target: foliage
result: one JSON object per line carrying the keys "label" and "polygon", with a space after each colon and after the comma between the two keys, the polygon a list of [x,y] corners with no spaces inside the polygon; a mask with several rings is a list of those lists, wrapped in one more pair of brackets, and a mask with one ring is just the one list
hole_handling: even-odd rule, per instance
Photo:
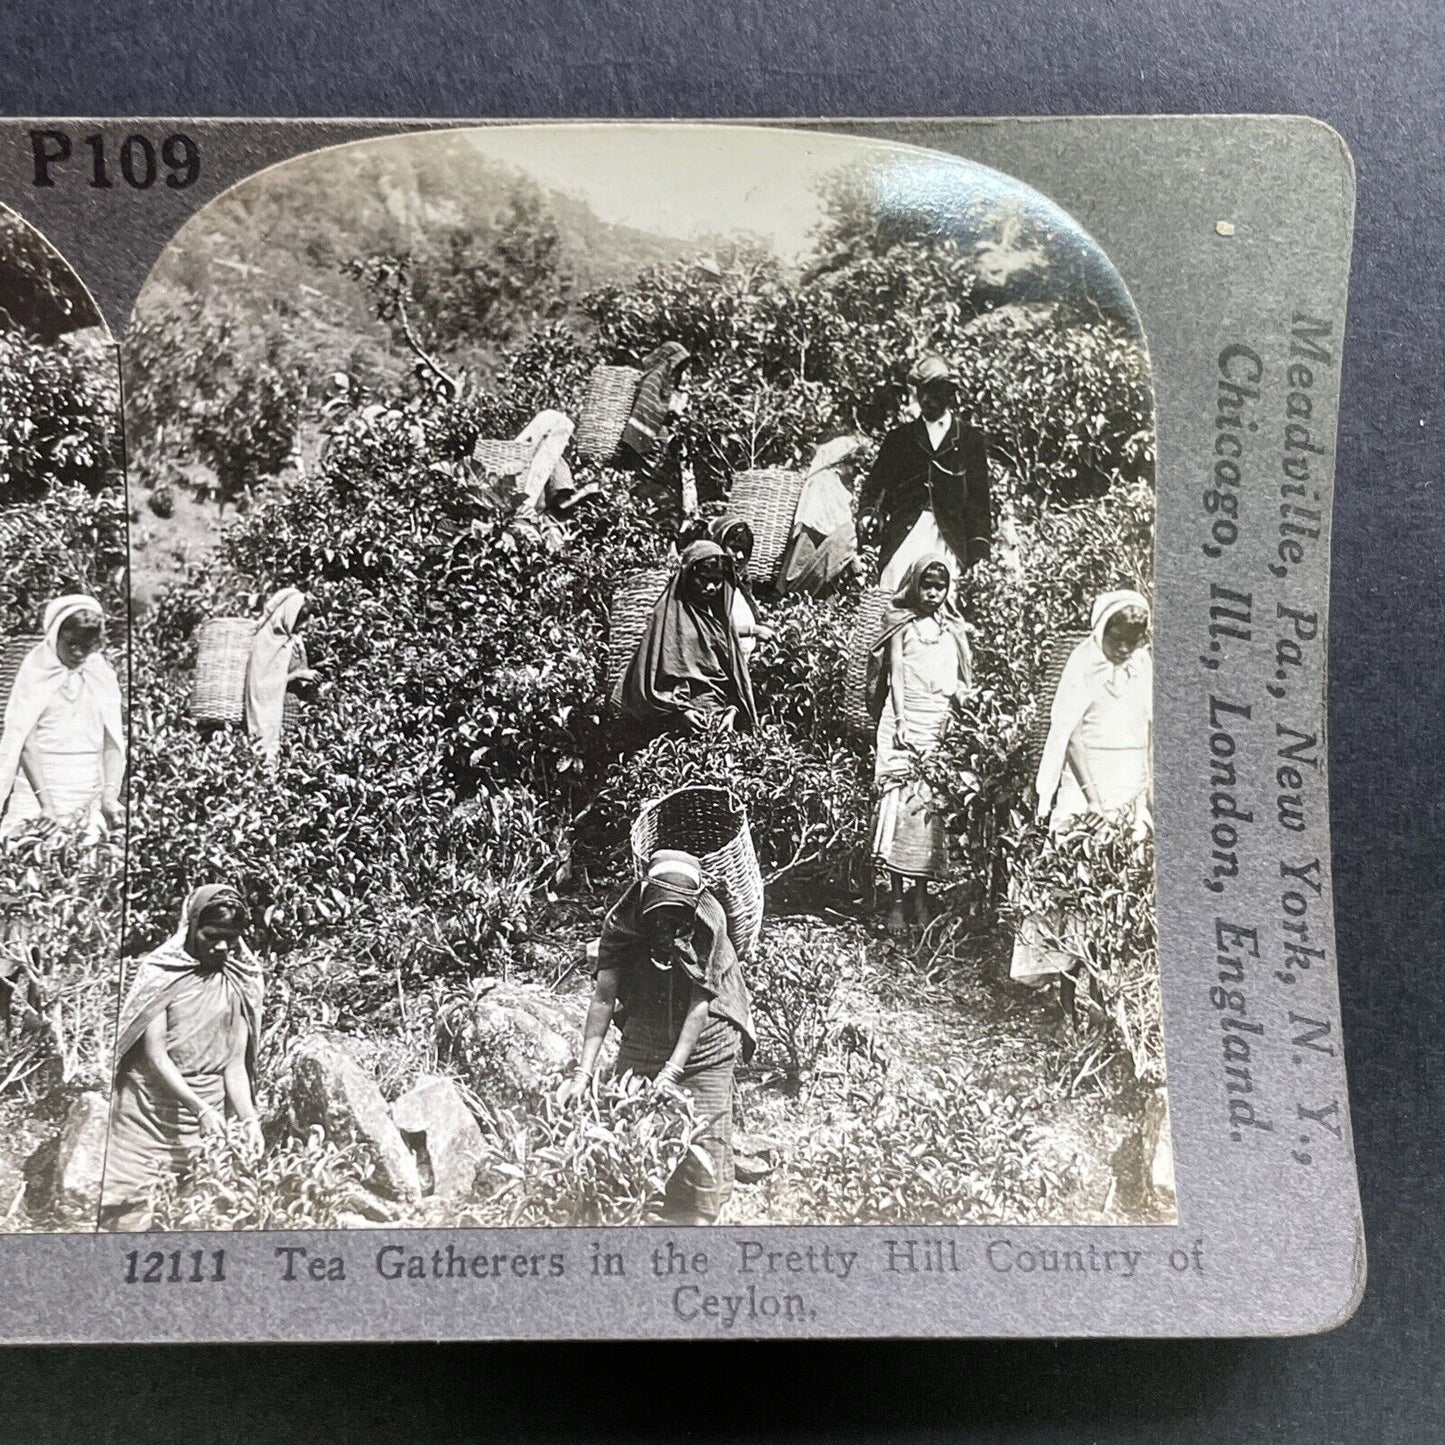
{"label": "foliage", "polygon": [[1164,1063],[1154,895],[1154,852],[1152,835],[1126,818],[1082,816],[1065,832],[1052,836],[1032,827],[1014,843],[1014,891],[1007,913],[1016,923],[1029,916],[1046,921],[1052,941],[1065,948],[1080,965],[1077,992],[1080,1031],[1072,1071],[1075,1084],[1096,1079],[1109,1086],[1164,1083]]}
{"label": "foliage", "polygon": [[0,334],[24,332],[48,345],[67,332],[98,325],[100,319],[82,281],[60,254],[47,243],[41,234],[8,209],[0,209]]}
{"label": "foliage", "polygon": [[597,1079],[581,1097],[561,1104],[554,1093],[541,1094],[522,1112],[488,1108],[483,1123],[487,1148],[479,1172],[479,1201],[460,1216],[463,1224],[498,1226],[565,1225],[579,1227],[646,1223],[658,1209],[666,1183],[687,1154],[699,1130],[685,1094],[657,1090],[648,1082],[629,1074],[616,1079]]}
{"label": "foliage", "polygon": [[67,828],[40,822],[22,828],[0,843],[0,895],[8,900],[0,927],[0,957],[9,995],[7,1041],[0,1051],[0,1095],[18,1087],[34,1098],[62,1085],[69,1089],[106,1089],[111,1067],[124,855],[123,839],[113,836],[87,846],[80,824]]}
{"label": "foliage", "polygon": [[778,1070],[794,1089],[808,1081],[821,1058],[838,1042],[844,1022],[836,1000],[840,973],[839,940],[836,931],[807,921],[767,927],[746,969],[758,1044],[757,1064]]}
{"label": "foliage", "polygon": [[152,1194],[152,1230],[171,1232],[312,1229],[330,1229],[344,1226],[343,1216],[354,1211],[359,1183],[371,1165],[363,1145],[330,1142],[319,1127],[303,1138],[290,1137],[272,1142],[258,1158],[249,1157],[233,1136],[217,1134],[204,1139],[183,1174],[160,1178]]}
{"label": "foliage", "polygon": [[689,784],[716,786],[722,778],[747,813],[751,833],[765,879],[787,873],[803,878],[834,878],[849,867],[869,820],[870,785],[865,767],[855,753],[839,746],[815,747],[796,741],[784,727],[769,722],[753,734],[718,732],[701,735],[666,735],[621,761],[599,790],[597,821],[607,836],[624,835],[627,823],[647,801]]}
{"label": "foliage", "polygon": [[56,596],[77,591],[92,595],[101,603],[113,629],[124,629],[128,613],[126,586],[126,519],[119,491],[108,489],[95,496],[77,485],[51,488],[44,498],[24,506],[0,510],[0,634],[38,633],[44,606]]}
{"label": "foliage", "polygon": [[785,729],[801,742],[825,747],[846,739],[844,726],[845,680],[850,639],[857,603],[856,598],[838,595],[820,601],[804,594],[783,597],[767,608],[766,621],[776,632],[774,639],[759,646],[752,656],[750,670],[757,704],[764,717]]}
{"label": "foliage", "polygon": [[122,348],[126,379],[126,419],[132,438],[128,451],[135,483],[151,489],[184,481],[200,498],[216,500],[219,507],[246,504],[259,486],[281,474],[297,452],[303,410],[309,395],[308,380],[286,328],[238,303],[204,305],[194,297],[170,303],[163,296],[137,307]]}
{"label": "foliage", "polygon": [[151,699],[137,717],[130,846],[143,864],[133,871],[128,928],[129,949],[153,947],[172,927],[180,899],[199,882],[222,879],[242,888],[256,920],[254,939],[261,948],[283,955],[338,931],[353,939],[360,956],[419,961],[430,956],[429,933],[414,927],[416,909],[424,904],[456,962],[477,961],[515,930],[533,890],[554,865],[553,830],[545,805],[524,789],[496,793],[481,806],[468,806],[438,765],[435,749],[408,736],[394,701],[383,694],[351,698],[343,727],[320,704],[273,774],[249,740],[234,730],[203,738],[180,710],[178,697]]}
{"label": "foliage", "polygon": [[1030,1102],[982,1083],[967,1063],[936,1069],[920,1085],[902,1091],[878,1079],[871,1099],[857,1112],[811,1133],[788,1169],[788,1185],[798,1195],[790,1204],[790,1217],[806,1222],[848,1224],[963,1224],[1002,1220],[1025,1222],[1046,1218],[1052,1202],[1065,1190],[1068,1181],[1040,1160],[1033,1144],[1035,1109]]}
{"label": "foliage", "polygon": [[1066,500],[1100,493],[1118,480],[1126,484],[1152,478],[1154,451],[1148,358],[1138,339],[1119,323],[1081,324],[1058,307],[1003,307],[982,315],[963,328],[958,341],[943,348],[953,361],[969,408],[989,438],[991,457],[1017,496],[1028,504],[1050,496]]}
{"label": "foliage", "polygon": [[113,349],[106,345],[81,346],[70,342],[44,343],[22,333],[0,330],[0,508],[41,501],[55,489],[81,490],[92,496],[120,489],[118,373]]}
{"label": "foliage", "polygon": [[515,341],[527,327],[553,318],[564,309],[570,282],[559,271],[560,237],[555,223],[535,192],[516,190],[509,198],[504,212],[491,226],[458,228],[425,238],[418,248],[403,252],[374,252],[343,267],[365,289],[376,317],[391,328],[394,341],[423,353],[444,354],[463,344]]}
{"label": "foliage", "polygon": [[270,355],[253,369],[224,371],[208,397],[193,410],[193,436],[198,457],[210,470],[214,479],[209,488],[220,506],[245,502],[262,482],[278,476],[296,448],[300,400],[300,382]]}

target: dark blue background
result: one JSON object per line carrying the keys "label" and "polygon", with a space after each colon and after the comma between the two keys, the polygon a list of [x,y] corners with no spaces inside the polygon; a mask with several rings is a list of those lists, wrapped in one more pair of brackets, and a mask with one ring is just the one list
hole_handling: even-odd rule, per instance
{"label": "dark blue background", "polygon": [[573,116],[1300,112],[1327,119],[1348,139],[1358,165],[1359,199],[1338,468],[1331,653],[1336,894],[1347,1050],[1370,1251],[1370,1289],[1355,1321],[1326,1338],[1272,1343],[634,1347],[452,1347],[15,1351],[0,1356],[0,1440],[470,1439],[526,1434],[555,1439],[804,1435],[1056,1440],[1429,1442],[1445,1438],[1445,1362],[1441,1332],[1445,1213],[1434,1167],[1442,1159],[1441,852],[1445,847],[1440,680],[1445,483],[1439,476],[1445,163],[1445,9],[1435,0],[1153,0],[1132,6],[1057,0],[731,3],[448,0],[157,4],[139,0],[8,0],[0,14],[0,109],[13,114]]}

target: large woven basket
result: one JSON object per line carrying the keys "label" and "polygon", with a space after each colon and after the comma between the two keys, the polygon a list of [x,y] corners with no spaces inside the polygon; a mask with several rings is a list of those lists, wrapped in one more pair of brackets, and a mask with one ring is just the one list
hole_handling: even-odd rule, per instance
{"label": "large woven basket", "polygon": [[598,365],[588,379],[575,436],[576,453],[584,460],[607,464],[616,459],[624,429],[630,417],[641,378],[640,370],[630,366]]}
{"label": "large woven basket", "polygon": [[750,956],[760,934],[763,909],[763,884],[745,811],[726,789],[700,786],[684,787],[645,805],[632,825],[631,839],[634,867],[640,877],[650,856],[658,848],[680,849],[698,857],[705,881],[724,907],[730,940],[741,959]]}
{"label": "large woven basket", "polygon": [[472,459],[484,472],[501,477],[515,476],[524,471],[530,462],[535,448],[533,444],[515,440],[482,438],[478,440],[473,448]]}
{"label": "large woven basket", "polygon": [[305,703],[297,693],[288,690],[283,698],[282,735],[285,736],[294,732],[301,724],[305,715]]}
{"label": "large woven basket", "polygon": [[189,703],[190,716],[198,722],[237,723],[244,719],[246,671],[258,624],[250,618],[221,617],[206,620],[198,627],[196,666]]}
{"label": "large woven basket", "polygon": [[1035,777],[1041,763],[1049,732],[1052,708],[1065,667],[1073,651],[1089,635],[1085,633],[1073,633],[1060,636],[1052,642],[1045,656],[1036,692],[1036,707],[1026,743],[1026,756],[1030,777]]}
{"label": "large woven basket", "polygon": [[872,738],[877,722],[872,716],[867,705],[866,686],[869,657],[881,634],[891,595],[887,590],[875,587],[867,591],[860,598],[849,642],[845,677],[844,720],[849,733],[860,738]]}
{"label": "large woven basket", "polygon": [[761,469],[739,473],[734,481],[727,507],[728,516],[748,523],[754,538],[754,547],[748,568],[749,579],[766,587],[774,582],[792,531],[805,478],[802,472],[783,469]]}
{"label": "large woven basket", "polygon": [[17,636],[7,640],[0,652],[0,719],[2,719],[20,667],[29,651],[43,639],[37,634]]}
{"label": "large woven basket", "polygon": [[653,611],[671,576],[671,567],[660,565],[635,571],[622,579],[613,596],[610,609],[606,683],[610,690],[626,671],[644,636]]}

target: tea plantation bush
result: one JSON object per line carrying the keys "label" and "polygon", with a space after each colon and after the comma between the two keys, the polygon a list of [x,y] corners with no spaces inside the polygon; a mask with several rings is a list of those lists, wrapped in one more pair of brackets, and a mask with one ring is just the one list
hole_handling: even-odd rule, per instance
{"label": "tea plantation bush", "polygon": [[[607,710],[606,642],[613,591],[630,570],[666,559],[679,526],[682,468],[715,504],[746,466],[804,466],[817,442],[854,430],[872,447],[896,417],[906,365],[926,345],[958,366],[966,411],[989,434],[998,508],[1019,534],[967,579],[977,687],[942,747],[922,766],[941,797],[957,863],[947,906],[973,932],[991,935],[1047,895],[1084,914],[1097,1026],[1076,1066],[1080,1077],[1153,1076],[1158,1065],[1150,845],[1106,835],[1049,840],[1034,822],[1026,743],[1044,657],[1057,635],[1084,630],[1095,594],[1152,578],[1152,433],[1145,349],[1124,322],[1050,298],[1019,303],[956,242],[902,240],[835,252],[807,283],[769,257],[740,254],[719,278],[669,264],[578,298],[573,322],[542,316],[494,359],[493,382],[425,380],[382,394],[341,377],[323,406],[318,377],[299,374],[298,425],[324,435],[316,457],[229,522],[210,561],[160,597],[138,625],[129,949],[150,947],[168,931],[187,888],[212,877],[235,881],[254,907],[256,943],[284,968],[325,955],[360,981],[351,1002],[380,1020],[387,990],[465,991],[469,979],[519,966],[519,940],[582,867],[608,888],[627,870],[627,826],[643,803],[684,783],[726,781],[746,807],[764,875],[833,890],[863,878],[872,794],[872,754],[843,728],[844,679],[856,597],[764,601],[778,636],[754,654],[759,729],[626,747]],[[814,1181],[807,1217],[926,1220],[1037,1216],[1063,1183],[1031,1162],[1024,1106],[980,1088],[965,1071],[889,1097],[847,1134],[812,1139],[802,1172]],[[513,1116],[477,1100],[492,1157],[489,1187],[470,1205],[478,1222],[622,1222],[641,1218],[688,1134],[623,1094],[604,1094],[582,1120],[539,1097]],[[696,358],[676,447],[650,475],[576,462],[576,480],[602,491],[563,526],[515,523],[506,490],[467,461],[477,437],[513,435],[541,406],[575,412],[592,365],[633,361],[666,340],[680,340]],[[313,597],[306,644],[323,680],[274,773],[238,730],[202,737],[184,712],[198,622],[211,615],[257,614],[263,598],[288,583]],[[773,1067],[796,1087],[827,1050],[838,1023],[828,988],[806,999],[806,949],[757,967],[758,1010]],[[134,434],[141,454],[207,444],[194,407],[167,411],[150,391]],[[273,1058],[308,1027],[315,998],[293,990],[268,1043]],[[250,1197],[214,1205],[248,1220],[274,1217]],[[413,259],[404,279],[411,298],[451,294],[417,276]],[[345,1177],[344,1160],[314,1155],[317,1175]],[[261,393],[236,391],[225,405],[254,411]]]}
{"label": "tea plantation bush", "polygon": [[934,1070],[920,1085],[902,1090],[879,1081],[872,1101],[844,1121],[819,1130],[809,1138],[791,1172],[801,1196],[789,1208],[808,1222],[926,1224],[1041,1221],[1070,1184],[1066,1174],[1043,1162],[1035,1145],[1032,1102],[981,1082],[967,1063]]}
{"label": "tea plantation bush", "polygon": [[0,894],[9,900],[8,916],[0,925],[0,954],[7,983],[0,987],[0,1061],[0,1094],[21,1090],[30,1099],[107,1087],[114,1033],[124,852],[119,836],[86,847],[79,828],[69,830],[38,824],[11,835],[0,849]]}

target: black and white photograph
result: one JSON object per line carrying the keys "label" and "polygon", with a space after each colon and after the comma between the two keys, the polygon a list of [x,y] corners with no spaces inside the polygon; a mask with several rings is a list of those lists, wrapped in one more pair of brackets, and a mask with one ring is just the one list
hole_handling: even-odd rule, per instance
{"label": "black and white photograph", "polygon": [[106,1138],[117,988],[125,841],[127,558],[118,353],[82,282],[43,237],[10,210],[0,207],[0,1199],[0,1232],[95,1231]]}
{"label": "black and white photograph", "polygon": [[[908,146],[782,128],[621,125],[472,127],[371,139],[305,154],[244,179],[188,219],[148,275],[122,340],[131,555],[129,856],[124,956],[90,1001],[113,1007],[113,1053],[86,1089],[113,1093],[99,1218],[103,1230],[193,1231],[548,1225],[1173,1224],[1176,1214],[1155,917],[1153,793],[1154,404],[1148,346],[1126,283],[1096,242],[1049,198],[997,170]],[[4,825],[7,881],[32,866],[7,836],[51,839],[64,812],[69,866],[97,870],[121,812],[120,694],[103,658],[126,612],[122,578],[48,555],[1,591],[7,637],[37,633],[7,710],[4,759],[17,780]],[[114,506],[113,430],[89,411],[94,460],[5,505],[6,548],[33,546],[26,508]],[[56,369],[56,406],[77,406],[67,344],[0,312],[0,387]],[[10,1033],[1,1108],[39,1110],[52,1055]],[[24,922],[5,926],[11,1018],[47,980]],[[74,720],[44,700],[94,671],[83,780]],[[78,618],[94,661],[66,662]],[[4,486],[30,486],[7,440]]]}

